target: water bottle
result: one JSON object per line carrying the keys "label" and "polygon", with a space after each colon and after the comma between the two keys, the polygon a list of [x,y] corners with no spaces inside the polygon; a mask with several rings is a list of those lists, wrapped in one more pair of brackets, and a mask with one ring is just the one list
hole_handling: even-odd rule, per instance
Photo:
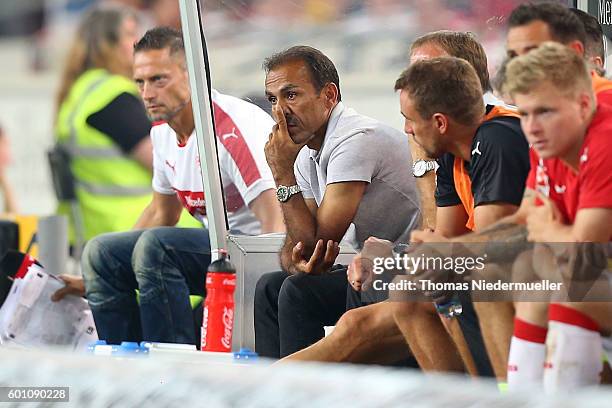
{"label": "water bottle", "polygon": [[451,298],[447,301],[440,303],[435,303],[435,306],[438,313],[447,318],[452,318],[457,316],[462,313],[462,305],[458,293],[454,293]]}
{"label": "water bottle", "polygon": [[224,250],[219,250],[220,258],[209,265],[206,280],[206,297],[203,310],[203,322],[201,334],[201,351],[230,352],[232,344],[232,336],[234,317],[234,292],[236,284],[236,272],[234,266],[227,260],[227,252]]}

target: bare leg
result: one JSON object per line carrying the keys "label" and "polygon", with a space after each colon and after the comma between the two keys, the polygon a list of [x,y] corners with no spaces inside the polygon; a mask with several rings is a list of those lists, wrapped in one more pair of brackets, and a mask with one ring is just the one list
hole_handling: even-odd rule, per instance
{"label": "bare leg", "polygon": [[444,327],[450,336],[463,362],[466,372],[472,376],[478,376],[479,373],[468,345],[458,320],[454,318],[450,319],[444,317],[440,315],[438,316]]}
{"label": "bare leg", "polygon": [[[482,302],[474,301],[474,308],[478,316],[483,337],[489,358],[498,381],[505,381],[507,377],[508,358],[514,327],[515,308],[512,302]],[[533,251],[526,251],[518,256],[511,267],[512,281],[517,282],[527,282],[532,280],[537,276],[533,266]],[[539,326],[546,327],[547,315],[547,308],[545,303],[537,303],[531,307],[532,303],[521,303],[526,306],[521,307],[521,314],[516,316],[528,322]],[[486,279],[493,280],[496,276],[503,280],[508,280],[509,266],[490,265],[486,270]]]}
{"label": "bare leg", "polygon": [[548,303],[540,302],[516,302],[515,305],[516,313],[516,317],[517,317],[526,322],[542,327],[548,327]]}
{"label": "bare leg", "polygon": [[409,356],[410,352],[401,333],[397,327],[393,315],[393,303],[383,302],[368,306],[350,310],[341,317],[332,333],[314,344],[306,348],[284,358],[279,361],[313,361],[336,362],[369,363],[387,364],[399,361]]}
{"label": "bare leg", "polygon": [[464,372],[464,365],[461,356],[452,339],[441,322],[432,303],[426,302],[393,302],[395,320],[418,363],[424,371],[447,371]]}
{"label": "bare leg", "polygon": [[481,330],[489,358],[498,381],[505,381],[507,374],[508,357],[513,330],[514,308],[512,302],[473,302],[474,308],[478,316]]}

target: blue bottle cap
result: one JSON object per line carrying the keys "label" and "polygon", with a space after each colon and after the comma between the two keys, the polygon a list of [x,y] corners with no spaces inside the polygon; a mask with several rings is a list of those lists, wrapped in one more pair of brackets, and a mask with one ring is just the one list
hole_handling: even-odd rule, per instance
{"label": "blue bottle cap", "polygon": [[122,341],[120,347],[121,348],[125,350],[130,350],[139,349],[140,347],[138,343],[136,342],[130,342]]}
{"label": "blue bottle cap", "polygon": [[148,351],[146,348],[142,347],[136,342],[129,342],[123,341],[119,347],[117,347],[116,354],[119,355],[133,355],[144,354]]}
{"label": "blue bottle cap", "polygon": [[238,352],[234,352],[233,355],[235,360],[253,360],[257,359],[258,355],[257,353],[253,351],[248,348],[241,348]]}

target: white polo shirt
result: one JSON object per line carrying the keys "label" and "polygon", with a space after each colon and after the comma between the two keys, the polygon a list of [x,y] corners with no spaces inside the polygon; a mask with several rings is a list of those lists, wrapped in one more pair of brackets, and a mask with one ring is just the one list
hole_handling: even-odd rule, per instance
{"label": "white polo shirt", "polygon": [[322,147],[318,152],[305,146],[299,153],[294,169],[297,182],[302,190],[304,198],[314,198],[319,207],[322,203],[327,185],[340,182],[363,181],[368,183],[357,212],[343,240],[352,245],[354,249],[360,250],[365,240],[371,236],[385,239],[395,242],[408,242],[411,230],[418,226],[420,219],[419,203],[415,180],[412,174],[412,160],[407,136],[399,131],[346,107],[340,102],[333,110],[329,120]]}

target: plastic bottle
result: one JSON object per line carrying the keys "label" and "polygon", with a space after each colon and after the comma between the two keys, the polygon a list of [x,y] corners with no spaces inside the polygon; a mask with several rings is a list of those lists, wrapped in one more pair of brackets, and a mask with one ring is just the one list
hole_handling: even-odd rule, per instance
{"label": "plastic bottle", "polygon": [[231,352],[232,344],[232,336],[234,317],[234,292],[236,284],[236,270],[227,258],[227,252],[224,250],[219,250],[220,258],[209,265],[206,280],[206,297],[203,310],[203,322],[201,334],[201,351]]}
{"label": "plastic bottle", "polygon": [[258,356],[258,354],[248,348],[242,348],[237,352],[233,352],[234,361],[239,361],[244,362],[253,361],[257,360]]}

